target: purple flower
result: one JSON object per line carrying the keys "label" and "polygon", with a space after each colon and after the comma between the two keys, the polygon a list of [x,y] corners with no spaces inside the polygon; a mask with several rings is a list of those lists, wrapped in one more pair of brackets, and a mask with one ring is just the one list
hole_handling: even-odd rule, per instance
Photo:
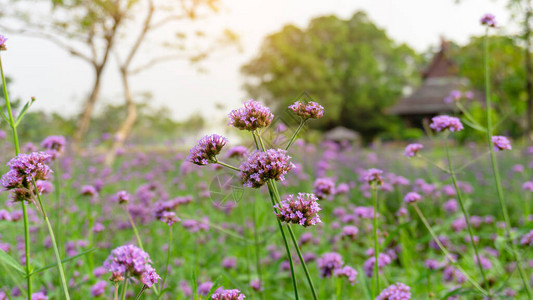
{"label": "purple flower", "polygon": [[521,244],[524,245],[526,245],[533,246],[533,231],[532,229],[529,233],[525,234],[521,240]]}
{"label": "purple flower", "polygon": [[357,279],[358,272],[356,270],[349,266],[345,266],[342,268],[334,270],[334,275],[338,277],[347,277],[350,283],[350,285],[354,285],[356,283]]}
{"label": "purple flower", "polygon": [[111,255],[104,261],[104,266],[108,271],[113,273],[113,278],[125,277],[126,272],[129,276],[133,276],[149,287],[156,282],[159,277],[151,265],[151,261],[148,253],[137,247],[131,244],[118,247],[111,251]]}
{"label": "purple flower", "polygon": [[491,140],[494,145],[494,149],[495,151],[506,150],[511,150],[512,148],[511,144],[507,137],[503,136],[492,136]]}
{"label": "purple flower", "polygon": [[409,287],[402,283],[397,283],[392,285],[391,285],[385,289],[380,293],[376,299],[377,300],[410,300],[411,296],[410,287]]}
{"label": "purple flower", "polygon": [[522,190],[526,191],[533,192],[533,181],[527,181],[529,182],[525,182],[522,186]]}
{"label": "purple flower", "polygon": [[378,169],[372,168],[367,170],[365,175],[364,178],[370,185],[374,184],[381,185],[383,184],[383,180],[382,175],[383,175],[383,171]]}
{"label": "purple flower", "polygon": [[290,160],[291,157],[287,155],[285,150],[277,149],[268,149],[266,152],[258,151],[253,152],[251,156],[249,156],[247,160],[241,164],[240,169],[241,170],[240,175],[241,180],[246,187],[258,188],[264,185],[268,179],[272,179],[278,181],[285,181],[285,175],[295,166]]}
{"label": "purple flower", "polygon": [[236,266],[237,261],[235,257],[227,257],[229,258],[224,258],[222,262],[222,267],[226,269],[234,269]]}
{"label": "purple flower", "polygon": [[80,193],[83,195],[89,196],[96,197],[98,196],[98,192],[97,190],[94,186],[90,185],[85,185],[83,186],[82,187]]}
{"label": "purple flower", "polygon": [[[375,267],[375,256],[372,256],[364,262],[363,268],[367,277],[372,277],[373,272]],[[380,274],[386,265],[389,265],[392,261],[391,257],[387,254],[379,253],[378,256],[378,270]]]}
{"label": "purple flower", "polygon": [[216,134],[207,135],[200,139],[197,144],[190,151],[187,160],[195,164],[200,165],[206,165],[210,163],[216,162],[216,155],[218,155],[227,142],[226,138]]}
{"label": "purple flower", "polygon": [[200,284],[197,289],[197,294],[200,296],[204,297],[208,295],[210,291],[214,284],[212,282],[208,281]]}
{"label": "purple flower", "polygon": [[93,297],[97,297],[102,295],[102,293],[103,295],[108,284],[106,281],[104,281],[100,280],[91,287],[91,294]]}
{"label": "purple flower", "polygon": [[313,188],[314,188],[314,192],[319,200],[325,199],[329,196],[334,195],[335,193],[335,181],[331,178],[317,178],[314,183]]}
{"label": "purple flower", "polygon": [[254,291],[262,291],[263,289],[262,285],[260,280],[256,279],[250,282],[250,285]]}
{"label": "purple flower", "polygon": [[276,214],[277,218],[284,222],[298,224],[305,227],[311,226],[321,222],[318,213],[321,209],[314,194],[299,193],[296,197],[294,195],[290,195],[280,203],[273,206],[280,211]]}
{"label": "purple flower", "polygon": [[7,39],[5,36],[1,35],[0,36],[0,51],[2,51],[3,49],[3,51],[7,50],[5,43],[6,43]]}
{"label": "purple flower", "polygon": [[404,198],[404,202],[410,204],[420,201],[422,199],[421,195],[415,192],[409,192]]}
{"label": "purple flower", "polygon": [[247,297],[245,297],[244,293],[243,295],[240,290],[236,289],[231,289],[233,290],[226,290],[218,291],[213,294],[211,298],[213,300],[242,300]]}
{"label": "purple flower", "polygon": [[236,146],[231,148],[230,148],[226,154],[226,158],[240,158],[249,155],[249,151],[246,147],[242,146]]}
{"label": "purple flower", "polygon": [[49,299],[47,295],[43,292],[36,292],[38,293],[33,293],[31,296],[31,300],[47,300]]}
{"label": "purple flower", "polygon": [[44,139],[41,143],[41,147],[45,149],[47,153],[51,155],[51,159],[55,159],[61,155],[64,151],[64,150],[66,143],[66,139],[62,136],[48,136],[48,137]]}
{"label": "purple flower", "polygon": [[356,238],[359,232],[359,229],[355,226],[351,225],[347,225],[349,226],[344,226],[342,229],[341,237],[344,238],[349,238],[353,240]]}
{"label": "purple flower", "polygon": [[485,25],[489,27],[496,27],[497,23],[496,22],[495,17],[493,14],[487,13],[482,17],[480,21],[482,25]]}
{"label": "purple flower", "polygon": [[122,204],[130,202],[132,198],[132,196],[125,191],[123,190],[116,193],[116,194],[111,197],[111,199],[113,202],[117,202],[120,204]]}
{"label": "purple flower", "polygon": [[270,109],[262,105],[258,102],[252,99],[244,103],[244,106],[238,109],[234,110],[229,114],[230,120],[228,125],[235,127],[241,130],[255,131],[256,129],[265,127],[269,126],[273,119],[273,115],[270,111]]}
{"label": "purple flower", "polygon": [[455,132],[457,132],[463,130],[464,128],[461,122],[458,118],[445,115],[441,115],[443,116],[437,116],[432,118],[432,122],[429,127],[439,132],[443,131],[447,129],[450,131]]}
{"label": "purple flower", "polygon": [[324,113],[324,109],[322,106],[315,102],[311,101],[307,103],[306,103],[302,101],[297,101],[288,107],[304,120],[311,118],[316,119],[321,119]]}
{"label": "purple flower", "polygon": [[414,157],[423,147],[423,145],[422,144],[414,143],[415,144],[410,144],[405,148],[404,155],[409,158],[412,157]]}
{"label": "purple flower", "polygon": [[329,252],[331,253],[324,253],[317,261],[318,267],[320,268],[321,276],[324,278],[329,278],[333,274],[334,270],[339,269],[343,266],[344,262],[342,257],[340,254],[333,252]]}
{"label": "purple flower", "polygon": [[14,201],[22,201],[26,200],[31,201],[34,199],[35,191],[33,180],[47,180],[52,170],[46,165],[46,161],[50,158],[50,155],[43,152],[35,152],[30,154],[19,154],[8,162],[9,171],[1,177],[1,183],[4,189],[13,191],[12,192],[11,196]]}
{"label": "purple flower", "polygon": [[[483,269],[490,269],[492,268],[492,264],[490,260],[487,258],[483,256],[479,256],[481,262],[480,264]],[[477,254],[476,256],[475,254],[473,259],[476,264],[478,264]]]}
{"label": "purple flower", "polygon": [[432,259],[428,259],[424,261],[424,266],[430,270],[435,270],[440,268],[441,266],[441,264],[436,260]]}

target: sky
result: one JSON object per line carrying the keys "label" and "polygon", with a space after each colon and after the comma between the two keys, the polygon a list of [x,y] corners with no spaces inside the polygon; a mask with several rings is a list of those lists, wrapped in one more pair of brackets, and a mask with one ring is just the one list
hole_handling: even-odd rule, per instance
{"label": "sky", "polygon": [[[441,36],[462,44],[466,43],[471,35],[481,35],[484,29],[478,23],[482,15],[489,12],[495,14],[502,30],[511,31],[510,14],[505,8],[506,1],[476,0],[463,0],[458,4],[453,0],[251,0],[222,0],[223,8],[219,14],[194,25],[213,32],[229,27],[240,36],[242,51],[228,50],[214,56],[201,65],[208,70],[201,73],[187,61],[173,61],[158,65],[134,77],[131,84],[137,93],[149,92],[153,95],[152,106],[167,106],[175,120],[183,120],[195,113],[199,113],[209,120],[220,119],[248,97],[242,87],[244,79],[240,73],[239,68],[257,54],[264,37],[281,29],[285,25],[290,23],[304,28],[312,18],[324,15],[334,14],[347,19],[356,11],[361,10],[366,12],[372,21],[385,30],[392,39],[400,43],[405,43],[418,51],[424,51],[431,47],[438,46]],[[33,96],[38,100],[32,109],[56,112],[66,116],[79,113],[92,85],[92,70],[85,62],[72,56],[46,40],[9,34],[8,51],[2,53],[2,60],[6,74],[14,80],[10,88],[13,96],[28,99]],[[108,65],[104,78],[101,102],[122,103],[120,79],[115,71],[116,63]],[[217,102],[224,104],[223,110],[216,109]]]}

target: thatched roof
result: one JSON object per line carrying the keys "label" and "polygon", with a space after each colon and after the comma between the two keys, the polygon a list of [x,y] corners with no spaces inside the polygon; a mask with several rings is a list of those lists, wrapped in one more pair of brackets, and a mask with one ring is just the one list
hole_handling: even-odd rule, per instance
{"label": "thatched roof", "polygon": [[326,132],[324,136],[325,140],[329,140],[338,142],[347,141],[353,142],[358,141],[360,140],[360,136],[357,132],[347,128],[340,126],[338,126]]}

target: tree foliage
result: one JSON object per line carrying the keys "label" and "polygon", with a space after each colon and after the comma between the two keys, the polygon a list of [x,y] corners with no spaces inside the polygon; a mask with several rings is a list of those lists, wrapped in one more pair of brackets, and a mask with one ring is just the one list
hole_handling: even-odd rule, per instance
{"label": "tree foliage", "polygon": [[292,25],[285,26],[282,30],[265,38],[258,55],[242,67],[242,71],[250,80],[244,85],[250,96],[265,101],[276,108],[279,114],[303,91],[306,91],[326,108],[322,130],[341,125],[359,131],[367,140],[386,130],[394,118],[385,114],[384,109],[394,103],[401,96],[403,88],[415,81],[420,57],[405,44],[399,45],[389,38],[384,30],[379,28],[362,12],[357,12],[347,21],[334,16],[326,16],[312,19],[308,27],[303,29]]}

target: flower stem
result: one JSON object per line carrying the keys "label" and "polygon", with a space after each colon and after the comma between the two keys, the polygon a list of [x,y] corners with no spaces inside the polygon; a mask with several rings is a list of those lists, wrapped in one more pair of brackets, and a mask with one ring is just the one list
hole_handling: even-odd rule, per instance
{"label": "flower stem", "polygon": [[488,292],[484,289],[466,273],[462,267],[457,263],[455,259],[442,244],[433,230],[426,219],[416,203],[411,203],[423,223],[430,233],[432,237],[435,242],[443,252],[447,258],[459,271],[463,273],[467,280],[478,290],[484,295],[488,296]]}
{"label": "flower stem", "polygon": [[[169,236],[167,253],[167,257],[165,271],[160,288],[161,290],[161,292],[164,288],[164,287],[168,273],[168,271],[170,260],[171,253],[172,237],[172,226],[169,226]],[[158,299],[161,297],[163,293],[160,293]],[[140,294],[139,292],[139,297],[142,292],[142,290]]]}
{"label": "flower stem", "polygon": [[[23,215],[24,230],[25,244],[25,257],[27,285],[27,295],[30,299],[32,292],[32,286],[31,273],[32,271],[30,257],[31,257],[30,250],[29,222],[27,208],[23,200],[21,203]],[[2,84],[5,102],[9,118],[8,120],[5,115],[3,110],[0,110],[2,115],[8,122],[12,130],[13,136],[13,140],[15,149],[15,153],[17,156],[20,152],[20,149],[18,136],[17,129],[11,108],[9,97],[7,90],[7,86],[2,64],[1,57],[0,55],[0,73],[2,80]]]}
{"label": "flower stem", "polygon": [[125,300],[126,292],[128,284],[128,279],[129,277],[127,273],[126,272],[123,286],[121,293],[121,300]]}
{"label": "flower stem", "polygon": [[378,190],[376,186],[372,186],[372,194],[374,209],[373,227],[374,243],[374,254],[375,258],[374,271],[375,281],[376,283],[373,297],[377,295],[380,290],[379,275],[379,266],[378,262],[379,254],[378,233],[377,235],[378,227],[378,222],[377,218],[378,212],[378,203],[377,198]]}
{"label": "flower stem", "polygon": [[34,178],[32,178],[34,188],[36,192],[35,193],[37,197],[45,222],[48,228],[49,233],[55,256],[60,276],[61,284],[65,298],[65,299],[70,300],[66,278],[64,272],[63,266],[59,252],[53,229],[51,224],[46,213],[45,208],[41,200],[41,198]]}
{"label": "flower stem", "polygon": [[285,150],[288,150],[292,144],[296,139],[299,133],[303,127],[305,123],[305,120],[302,119],[299,125],[293,135],[289,141],[289,142],[286,147]]}
{"label": "flower stem", "polygon": [[[260,252],[259,241],[258,236],[257,213],[256,209],[257,207],[255,199],[254,199],[252,204],[253,206],[253,218],[254,226],[253,230],[255,251],[256,269],[258,277],[260,283],[264,285],[260,260]],[[263,297],[264,293],[260,293],[260,294],[261,299],[265,298]]]}
{"label": "flower stem", "polygon": [[488,41],[488,32],[489,28],[487,26],[484,42],[484,60],[485,98],[487,125],[487,138],[491,160],[491,164],[495,181],[498,196],[501,209],[505,224],[506,235],[510,239],[513,258],[517,265],[521,279],[526,290],[529,300],[533,299],[533,296],[528,281],[527,276],[521,264],[515,242],[511,235],[511,230],[510,232],[511,225],[506,202],[503,192],[499,170],[495,153],[492,143],[492,131],[491,108],[490,71],[488,59],[489,58]]}
{"label": "flower stem", "polygon": [[228,164],[221,162],[217,160],[215,160],[215,163],[228,168],[233,170],[241,172],[239,171],[242,171],[238,168]]}
{"label": "flower stem", "polygon": [[483,268],[478,249],[475,241],[472,227],[470,222],[469,215],[465,207],[464,202],[461,191],[458,186],[456,177],[453,168],[451,158],[449,151],[448,139],[446,135],[445,140],[445,146],[448,163],[449,169],[449,173],[451,177],[459,202],[462,212],[464,216],[470,238],[470,241],[473,247],[477,260],[477,264],[481,273],[485,287],[488,291],[488,283],[485,272]]}
{"label": "flower stem", "polygon": [[142,294],[145,290],[146,289],[146,285],[143,285],[142,289],[140,290],[135,299],[136,300],[140,299],[140,298]]}
{"label": "flower stem", "polygon": [[131,225],[135,235],[140,248],[145,252],[143,244],[134,221],[126,205],[124,207],[125,210]]}

